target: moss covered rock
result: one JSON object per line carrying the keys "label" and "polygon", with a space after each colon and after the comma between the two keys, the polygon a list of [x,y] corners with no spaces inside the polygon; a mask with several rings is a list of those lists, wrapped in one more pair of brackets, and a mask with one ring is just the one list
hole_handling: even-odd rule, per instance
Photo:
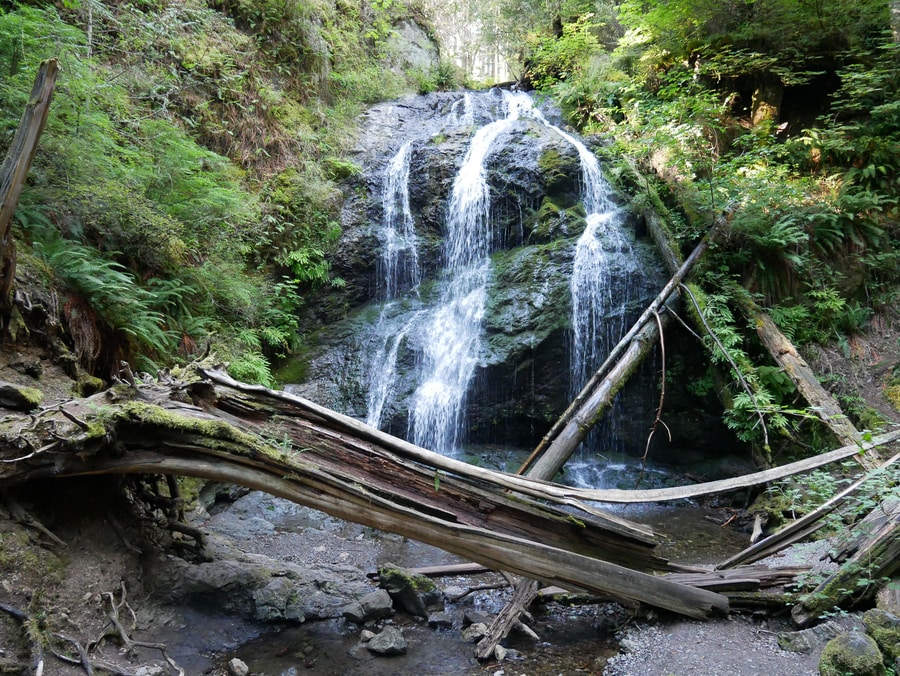
{"label": "moss covered rock", "polygon": [[401,607],[412,615],[427,617],[427,607],[439,600],[441,595],[434,582],[426,576],[415,573],[390,563],[379,567],[380,586],[387,591],[396,606]]}
{"label": "moss covered rock", "polygon": [[890,661],[900,658],[900,617],[892,613],[877,609],[871,609],[864,614],[863,619],[868,635],[874,639],[886,658]]}
{"label": "moss covered rock", "polygon": [[38,389],[3,381],[5,382],[0,382],[0,406],[13,409],[28,411],[35,409],[40,405],[43,399],[43,393]]}
{"label": "moss covered rock", "polygon": [[852,632],[836,637],[827,643],[820,658],[819,667],[819,673],[823,676],[843,676],[848,673],[857,676],[883,676],[886,672],[881,651],[873,638],[860,632]]}

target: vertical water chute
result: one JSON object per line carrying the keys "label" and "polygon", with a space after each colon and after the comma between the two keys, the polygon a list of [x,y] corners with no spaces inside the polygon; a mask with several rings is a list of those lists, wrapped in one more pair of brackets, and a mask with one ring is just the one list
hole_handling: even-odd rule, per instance
{"label": "vertical water chute", "polygon": [[531,107],[531,99],[523,94],[514,94],[503,91],[506,116],[477,129],[454,181],[447,212],[443,257],[445,278],[440,300],[423,327],[422,379],[413,396],[409,422],[410,435],[415,444],[447,454],[456,452],[462,431],[467,390],[478,360],[481,337],[481,327],[490,276],[490,257],[493,235],[490,219],[490,193],[487,177],[486,161],[497,138]]}
{"label": "vertical water chute", "polygon": [[406,141],[388,163],[385,169],[382,193],[383,216],[379,236],[382,248],[378,276],[380,295],[384,300],[394,300],[399,294],[417,286],[421,278],[418,256],[418,245],[413,218],[410,209],[408,185],[410,168],[410,159],[413,145],[412,141]]}

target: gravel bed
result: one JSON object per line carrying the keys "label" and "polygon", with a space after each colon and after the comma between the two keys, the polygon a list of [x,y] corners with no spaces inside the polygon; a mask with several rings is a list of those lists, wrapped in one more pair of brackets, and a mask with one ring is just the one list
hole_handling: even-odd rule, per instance
{"label": "gravel bed", "polygon": [[782,650],[777,645],[776,632],[789,627],[765,625],[743,616],[733,616],[732,618],[705,622],[678,620],[662,622],[653,626],[640,625],[627,628],[620,633],[620,653],[609,660],[603,673],[606,676],[818,676],[818,654],[803,655]]}

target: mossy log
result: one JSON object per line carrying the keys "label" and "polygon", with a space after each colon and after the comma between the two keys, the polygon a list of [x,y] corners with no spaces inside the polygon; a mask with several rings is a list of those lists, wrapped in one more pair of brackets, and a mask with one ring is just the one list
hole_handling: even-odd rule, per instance
{"label": "mossy log", "polygon": [[540,503],[529,496],[446,470],[449,460],[298,397],[236,382],[221,371],[200,369],[182,380],[117,387],[88,399],[74,400],[32,415],[8,415],[0,428],[0,487],[32,480],[101,473],[181,474],[233,483],[264,491],[345,519],[428,543],[494,569],[501,569],[569,589],[645,603],[697,618],[728,610],[728,600],[719,594],[665,580],[644,571],[666,570],[666,562],[653,554],[655,537],[651,529],[597,512],[577,515]]}
{"label": "mossy log", "polygon": [[792,617],[795,623],[802,627],[808,626],[826,612],[849,602],[855,604],[872,596],[877,591],[880,580],[895,575],[900,569],[900,501],[892,498],[873,511],[854,528],[854,534],[850,539],[858,549],[842,566],[802,599],[792,610]]}
{"label": "mossy log", "polygon": [[[864,438],[843,412],[837,401],[820,383],[811,369],[788,338],[783,334],[768,314],[756,305],[747,293],[734,294],[749,322],[755,329],[761,341],[772,357],[794,384],[812,409],[842,445],[857,444],[862,449]],[[863,453],[854,456],[865,469],[870,470],[878,467],[878,460]]]}

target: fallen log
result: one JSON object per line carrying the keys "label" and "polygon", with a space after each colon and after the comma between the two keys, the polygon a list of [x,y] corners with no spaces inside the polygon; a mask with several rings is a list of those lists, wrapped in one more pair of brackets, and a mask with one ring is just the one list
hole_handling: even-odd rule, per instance
{"label": "fallen log", "polygon": [[[744,290],[740,289],[738,293],[734,294],[750,324],[754,326],[758,336],[772,357],[794,384],[811,408],[842,445],[856,444],[861,447],[865,439],[843,412],[837,401],[819,382],[812,370],[793,345],[772,320],[749,296]],[[865,469],[870,470],[878,466],[878,460],[869,457],[863,452],[854,457]]]}
{"label": "fallen log", "polygon": [[[726,560],[716,567],[721,570],[742,564],[754,562],[778,552],[813,533],[824,525],[824,517],[837,509],[873,477],[875,472],[870,472],[812,511],[778,531]],[[884,463],[876,472],[887,469],[900,460],[900,454],[896,454]],[[900,436],[900,431],[881,436],[891,442]]]}
{"label": "fallen log", "polygon": [[15,274],[16,262],[15,241],[11,236],[10,224],[46,122],[58,72],[58,59],[51,59],[41,63],[29,99],[17,130],[0,170],[0,308],[6,310]]}
{"label": "fallen log", "polygon": [[732,210],[717,219],[694,250],[629,330],[610,352],[606,359],[566,410],[551,428],[519,470],[520,475],[530,469],[528,474],[549,480],[555,476],[611,403],[613,398],[659,338],[656,317],[668,318],[660,312],[672,298],[677,296],[679,285],[706,250],[718,232],[729,221]]}
{"label": "fallen log", "polygon": [[849,601],[857,603],[874,595],[882,579],[894,575],[900,568],[900,538],[897,533],[900,526],[900,499],[895,498],[884,503],[869,514],[856,528],[862,540],[857,551],[840,568],[821,583],[811,592],[803,596],[791,613],[795,623],[801,627],[807,627],[824,613]]}
{"label": "fallen log", "polygon": [[366,426],[296,398],[252,386],[230,387],[228,377],[217,373],[217,380],[195,377],[166,384],[119,386],[92,398],[70,401],[34,416],[8,415],[0,426],[0,487],[30,480],[103,473],[182,474],[238,484],[283,497],[343,519],[413,538],[498,570],[505,570],[576,591],[641,602],[699,619],[728,609],[726,597],[675,583],[635,570],[665,570],[666,562],[653,555],[653,537],[642,528],[630,528],[624,520],[607,522],[588,515],[578,516],[462,477],[439,471],[435,466],[411,461],[353,431]]}

